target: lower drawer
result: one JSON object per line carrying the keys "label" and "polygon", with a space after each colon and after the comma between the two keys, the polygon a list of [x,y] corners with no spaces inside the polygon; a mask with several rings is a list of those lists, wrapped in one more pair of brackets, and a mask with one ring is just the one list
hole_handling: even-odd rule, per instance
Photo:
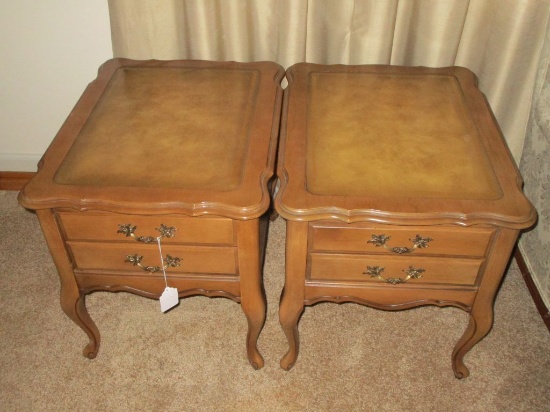
{"label": "lower drawer", "polygon": [[368,282],[381,284],[386,283],[406,283],[410,285],[421,284],[432,284],[465,285],[474,286],[484,260],[480,259],[429,257],[398,257],[394,258],[376,255],[325,254],[317,253],[311,253],[308,262],[308,278],[312,280]]}
{"label": "lower drawer", "polygon": [[[158,272],[162,273],[159,250],[157,244],[149,245],[134,243],[130,244],[125,243],[67,242],[74,259],[76,269],[87,270],[109,270],[147,273],[148,272],[126,260],[128,256],[141,256],[140,264],[145,267],[159,267]],[[220,274],[237,274],[237,250],[233,247],[217,247],[168,245],[162,247],[164,259],[168,255],[174,258],[180,258],[180,266],[167,268],[165,273],[197,273]]]}

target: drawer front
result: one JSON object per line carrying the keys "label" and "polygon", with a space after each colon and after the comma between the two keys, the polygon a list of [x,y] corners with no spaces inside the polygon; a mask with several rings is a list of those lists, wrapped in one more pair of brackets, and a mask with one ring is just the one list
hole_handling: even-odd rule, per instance
{"label": "drawer front", "polygon": [[119,232],[119,225],[130,225],[136,227],[134,233],[135,237],[144,236],[158,237],[160,233],[157,229],[162,224],[168,227],[176,227],[175,236],[161,239],[164,242],[203,244],[235,245],[233,223],[232,219],[212,217],[153,216],[123,215],[115,214],[63,213],[57,214],[67,240],[99,240],[136,242],[133,238]]}
{"label": "drawer front", "polygon": [[[349,281],[381,284],[388,283],[405,283],[412,286],[420,284],[475,285],[483,260],[479,259],[428,257],[394,257],[375,255],[327,254],[311,253],[308,268],[309,279],[327,281]],[[406,279],[410,273],[410,278]]]}
{"label": "drawer front", "polygon": [[[324,252],[325,251],[361,253],[375,253],[399,255],[399,251],[403,252],[408,255],[436,255],[481,257],[485,255],[494,230],[481,228],[417,227],[408,227],[374,226],[370,227],[346,226],[327,226],[312,224],[310,228],[310,247],[312,251]],[[404,248],[398,251],[393,248]]]}
{"label": "drawer front", "polygon": [[[84,242],[67,242],[74,258],[76,269],[83,270],[107,270],[149,273],[138,266],[127,261],[127,256],[142,255],[141,266],[160,266],[160,253],[156,244],[150,245],[141,244]],[[162,247],[164,259],[168,254],[173,258],[181,258],[180,266],[166,268],[167,276],[171,273],[197,273],[220,274],[237,274],[237,248],[227,247],[188,246],[172,245],[167,245]],[[158,273],[162,274],[162,269],[159,268]]]}

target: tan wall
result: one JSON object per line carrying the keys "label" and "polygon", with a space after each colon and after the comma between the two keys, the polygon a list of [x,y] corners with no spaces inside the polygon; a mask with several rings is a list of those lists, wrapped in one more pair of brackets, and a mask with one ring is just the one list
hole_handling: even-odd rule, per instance
{"label": "tan wall", "polygon": [[109,14],[107,0],[50,0],[46,1],[26,0],[0,0],[0,35],[2,42],[0,49],[0,125],[0,171],[36,171],[36,164],[88,83],[95,78],[98,66],[104,61],[112,57]]}

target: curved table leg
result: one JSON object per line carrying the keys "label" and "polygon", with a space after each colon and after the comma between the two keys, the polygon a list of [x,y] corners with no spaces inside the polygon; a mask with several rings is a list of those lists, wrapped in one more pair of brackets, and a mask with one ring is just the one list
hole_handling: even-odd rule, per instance
{"label": "curved table leg", "polygon": [[305,283],[305,277],[307,253],[307,234],[308,226],[307,222],[287,221],[286,255],[285,260],[286,265],[285,284],[281,298],[279,312],[279,318],[281,326],[287,338],[289,346],[289,350],[283,357],[280,362],[280,366],[286,370],[290,370],[296,362],[299,351],[299,345],[298,322],[304,309]]}
{"label": "curved table leg", "polygon": [[464,333],[454,348],[452,355],[452,365],[455,376],[459,379],[465,378],[469,376],[469,371],[463,361],[465,354],[482,339],[488,334],[493,324],[494,312],[494,304],[496,293],[506,269],[507,264],[519,232],[517,230],[500,229],[495,237],[492,247],[490,258],[484,276],[474,303],[470,312],[470,316],[468,325]]}
{"label": "curved table leg", "polygon": [[463,361],[465,354],[490,332],[493,322],[493,311],[491,306],[484,311],[474,310],[470,313],[469,323],[463,335],[455,346],[451,357],[453,370],[456,378],[461,379],[465,378],[469,376],[469,371]]}
{"label": "curved table leg", "polygon": [[241,305],[248,322],[248,328],[246,344],[248,358],[250,363],[254,369],[261,369],[264,365],[264,360],[257,346],[257,341],[264,324],[266,315],[266,301],[262,284],[261,274],[259,227],[259,219],[255,219],[248,221],[237,221],[237,232],[238,254],[239,270],[241,286]]}
{"label": "curved table leg", "polygon": [[81,295],[77,296],[71,296],[71,293],[65,293],[62,288],[61,301],[62,310],[89,336],[89,342],[83,350],[83,355],[89,359],[94,359],[97,355],[100,344],[100,334],[97,327],[89,315],[85,305],[85,296]]}
{"label": "curved table leg", "polygon": [[264,365],[264,360],[257,346],[257,342],[265,321],[265,302],[258,302],[253,306],[257,307],[247,309],[247,306],[243,304],[242,307],[248,322],[248,329],[246,342],[247,354],[250,363],[254,369],[261,369]]}
{"label": "curved table leg", "polygon": [[72,264],[67,252],[65,245],[52,211],[48,209],[36,210],[40,224],[42,228],[51,254],[57,269],[60,278],[61,286],[61,294],[60,298],[62,310],[89,336],[89,342],[83,350],[83,355],[90,359],[95,358],[99,349],[100,341],[100,335],[97,327],[89,315],[85,305],[85,298],[80,291],[73,270]]}
{"label": "curved table leg", "polygon": [[293,367],[297,359],[299,351],[299,343],[298,322],[304,309],[303,299],[301,302],[288,297],[283,290],[279,312],[279,318],[281,326],[287,338],[289,346],[289,349],[280,362],[280,366],[287,371]]}

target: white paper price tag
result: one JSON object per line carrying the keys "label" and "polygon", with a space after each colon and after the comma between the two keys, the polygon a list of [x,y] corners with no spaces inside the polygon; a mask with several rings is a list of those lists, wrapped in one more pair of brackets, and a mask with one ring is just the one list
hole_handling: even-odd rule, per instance
{"label": "white paper price tag", "polygon": [[179,304],[179,299],[178,292],[177,288],[170,287],[166,287],[159,300],[160,300],[161,312],[165,312]]}

